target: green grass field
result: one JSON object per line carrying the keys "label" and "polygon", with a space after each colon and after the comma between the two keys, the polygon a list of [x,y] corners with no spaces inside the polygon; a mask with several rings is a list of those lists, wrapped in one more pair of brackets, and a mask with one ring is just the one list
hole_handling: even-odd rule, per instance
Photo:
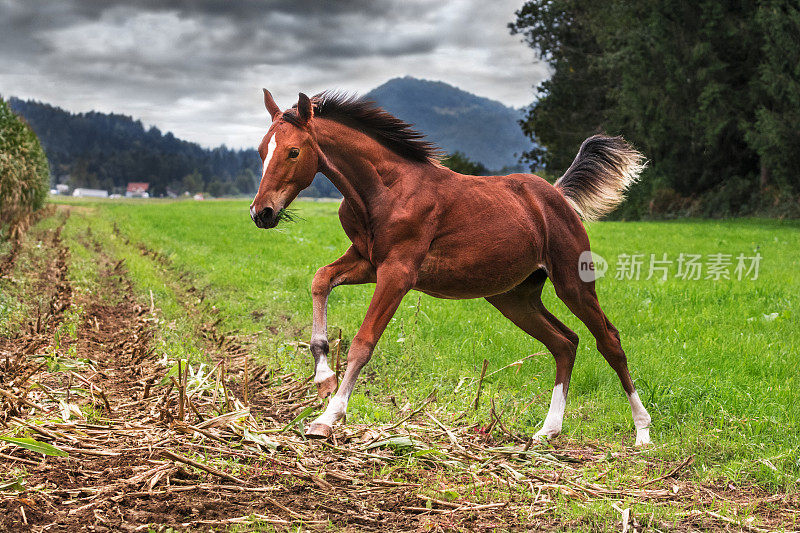
{"label": "green grass field", "polygon": [[[695,455],[694,474],[703,481],[761,485],[768,489],[791,490],[800,479],[800,382],[797,367],[800,362],[800,222],[768,220],[736,220],[732,221],[598,222],[588,227],[594,251],[610,261],[609,273],[596,284],[602,307],[620,331],[634,380],[653,419],[651,454],[675,459]],[[125,258],[139,293],[149,300],[149,291],[173,327],[163,329],[162,343],[197,351],[181,332],[183,318],[169,277],[135,252],[138,242],[167,256],[177,270],[186,272],[219,311],[224,329],[257,336],[254,356],[308,375],[312,370],[310,354],[296,343],[310,339],[311,315],[310,283],[316,269],[336,259],[349,244],[339,224],[334,203],[296,202],[300,221],[270,231],[258,230],[249,220],[246,201],[178,202],[147,201],[95,202],[69,200],[76,207],[64,233],[68,237],[89,228],[116,253]],[[394,403],[418,405],[433,389],[438,389],[440,406],[454,415],[466,410],[468,420],[487,420],[490,398],[513,431],[532,434],[546,415],[555,367],[550,355],[538,355],[495,374],[484,383],[481,410],[469,410],[484,357],[490,372],[545,348],[521,332],[483,300],[444,301],[413,292],[408,295],[384,335],[350,402],[349,422],[391,421],[398,411]],[[581,342],[569,394],[562,439],[631,447],[635,435],[630,410],[617,378],[598,352],[588,331],[556,298],[549,284],[544,297],[547,307],[580,335]],[[668,280],[647,279],[650,253],[676,261],[680,253],[701,255],[705,264],[709,254],[731,254],[730,279],[677,279],[677,262],[671,264]],[[360,324],[372,292],[372,285],[336,288],[329,301],[329,336],[351,339]],[[645,254],[640,280],[615,280],[618,254]],[[736,255],[762,255],[758,279],[736,280]],[[81,261],[80,252],[73,249],[74,260]]]}

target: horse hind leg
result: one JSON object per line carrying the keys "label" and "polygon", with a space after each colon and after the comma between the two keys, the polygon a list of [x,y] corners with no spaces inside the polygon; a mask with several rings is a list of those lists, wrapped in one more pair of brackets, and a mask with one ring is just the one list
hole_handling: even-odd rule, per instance
{"label": "horse hind leg", "polygon": [[619,346],[618,350],[622,353],[622,358],[615,359],[620,369],[619,371],[613,364],[611,365],[619,376],[621,371],[628,378],[624,379],[620,376],[622,382],[630,382],[631,391],[625,389],[631,408],[634,424],[637,430],[636,442],[636,446],[646,445],[651,443],[649,432],[651,421],[651,417],[641,401],[633,383],[628,369],[626,357],[621,347],[620,337],[618,331],[604,314],[606,326],[613,338]]}
{"label": "horse hind leg", "polygon": [[595,338],[598,350],[617,374],[629,401],[636,430],[636,446],[650,444],[649,428],[651,423],[651,417],[643,405],[636,390],[629,372],[626,355],[621,345],[619,332],[608,319],[601,308],[594,287],[594,282],[585,282],[579,279],[576,260],[571,266],[575,269],[574,276],[557,275],[550,275],[558,296],[579,319],[584,323]]}
{"label": "horse hind leg", "polygon": [[561,432],[569,384],[574,363],[578,344],[578,336],[548,311],[541,302],[541,292],[546,276],[542,271],[542,275],[535,274],[520,286],[506,293],[486,299],[505,316],[521,329],[544,344],[554,357],[556,364],[556,376],[549,409],[542,427],[533,438],[553,438]]}

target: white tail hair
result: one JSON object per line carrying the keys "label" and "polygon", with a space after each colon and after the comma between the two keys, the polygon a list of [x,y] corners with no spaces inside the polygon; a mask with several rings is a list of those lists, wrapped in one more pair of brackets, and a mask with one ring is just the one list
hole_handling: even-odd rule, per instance
{"label": "white tail hair", "polygon": [[569,168],[554,185],[562,194],[583,220],[589,221],[596,220],[614,210],[624,199],[624,192],[638,180],[640,174],[647,165],[646,158],[620,136],[614,137],[602,135],[595,135],[588,138],[583,142],[577,155]]}

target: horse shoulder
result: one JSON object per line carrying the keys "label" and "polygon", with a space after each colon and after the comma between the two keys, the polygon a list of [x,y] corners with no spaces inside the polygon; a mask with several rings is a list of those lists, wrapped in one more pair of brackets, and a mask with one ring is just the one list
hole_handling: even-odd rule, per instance
{"label": "horse shoulder", "polygon": [[361,256],[369,260],[371,253],[371,241],[369,231],[363,224],[353,208],[346,199],[341,202],[338,212],[340,222],[345,233]]}

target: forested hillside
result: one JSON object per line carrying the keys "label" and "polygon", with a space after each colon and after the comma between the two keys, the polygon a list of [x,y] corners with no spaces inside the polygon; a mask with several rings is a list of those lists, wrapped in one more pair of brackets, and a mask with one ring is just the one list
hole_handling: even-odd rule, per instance
{"label": "forested hillside", "polygon": [[[28,121],[41,140],[51,166],[54,184],[65,183],[73,187],[99,188],[118,193],[124,192],[127,182],[149,182],[151,196],[203,192],[216,196],[254,193],[260,171],[260,160],[255,150],[232,150],[225,147],[210,149],[177,138],[154,127],[146,128],[141,122],[125,115],[94,112],[74,114],[48,104],[11,98],[10,103],[13,109]],[[518,168],[520,155],[532,146],[517,125],[522,113],[489,99],[481,98],[446,84],[405,77],[392,80],[365,95],[417,128],[456,157],[445,163],[458,166],[465,162],[469,165],[460,170],[483,174],[493,170]],[[315,197],[336,197],[340,194],[327,179],[319,174],[313,184],[301,195]]]}
{"label": "forested hillside", "polygon": [[519,121],[524,116],[521,111],[508,107],[497,101],[477,96],[442,82],[406,77],[392,79],[367,93],[364,97],[375,101],[389,112],[410,123],[449,153],[459,152],[493,170],[520,168],[519,160],[523,153],[531,150],[532,144],[525,136],[519,126]]}
{"label": "forested hillside", "polygon": [[151,194],[158,196],[165,195],[168,190],[176,193],[189,192],[207,192],[215,196],[254,192],[261,162],[255,150],[233,150],[223,147],[205,149],[196,144],[178,139],[169,132],[165,134],[153,126],[148,129],[139,121],[123,115],[94,112],[74,114],[47,104],[11,98],[10,103],[13,110],[25,118],[39,137],[47,155],[56,183],[66,183],[73,187],[86,187],[106,189],[112,192],[124,192],[126,184],[131,181],[149,182]]}
{"label": "forested hillside", "polygon": [[553,69],[553,76],[538,87],[538,99],[529,107],[524,125],[525,133],[540,146],[526,154],[532,168],[546,168],[553,177],[567,169],[584,137],[602,131],[625,136],[650,158],[650,168],[617,215],[626,217],[688,215],[722,216],[756,214],[799,216],[800,210],[800,9],[796,1],[733,2],[660,0],[595,2],[580,0],[531,0],[520,9],[510,30],[521,35]]}

